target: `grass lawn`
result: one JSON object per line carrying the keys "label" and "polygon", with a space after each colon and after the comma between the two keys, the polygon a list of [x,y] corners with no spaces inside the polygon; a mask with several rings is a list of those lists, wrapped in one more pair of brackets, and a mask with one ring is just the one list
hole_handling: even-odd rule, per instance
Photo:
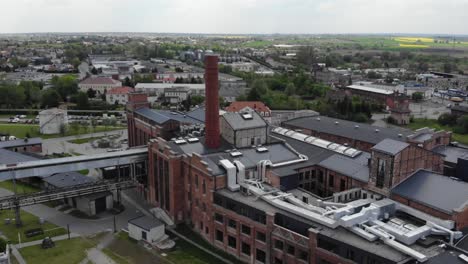
{"label": "grass lawn", "polygon": [[[433,119],[428,119],[421,118],[417,119],[414,119],[414,122],[410,123],[407,127],[414,130],[425,127],[433,128],[437,130],[441,130],[452,131],[454,130],[450,127],[448,126],[443,126],[438,123],[437,120]],[[468,134],[461,134],[453,133],[452,136],[452,140],[464,144],[468,144]]]}
{"label": "grass lawn", "polygon": [[69,142],[75,144],[82,144],[90,142],[96,140],[103,138],[105,137],[90,137],[88,138],[84,138],[76,139],[68,141]]}
{"label": "grass lawn", "polygon": [[[176,250],[172,252],[168,253],[168,259],[176,263],[220,263],[219,259],[216,258],[211,255],[204,252],[187,242],[181,239],[176,239]],[[190,239],[197,244],[219,255],[224,258],[229,260],[235,263],[240,262],[236,258],[214,247],[185,225],[179,225],[176,229],[177,232],[181,234]]]}
{"label": "grass lawn", "polygon": [[[17,181],[16,184],[17,194],[25,194],[32,193],[36,192],[41,191],[39,188],[26,184],[22,183]],[[6,180],[8,181],[4,181],[0,182],[0,188],[3,188],[13,192],[14,191],[13,182],[10,180]]]}
{"label": "grass lawn", "polygon": [[77,172],[79,173],[86,176],[87,174],[88,176],[89,170],[90,169],[83,169],[85,170],[81,170]]}
{"label": "grass lawn", "polygon": [[48,135],[44,135],[40,134],[38,125],[18,124],[0,124],[0,134],[7,134],[16,136],[18,138],[25,138],[28,134],[30,138],[31,137],[40,137],[44,139],[62,137],[67,136],[71,136],[85,134],[110,131],[124,129],[124,127],[112,127],[98,126],[94,128],[92,127],[82,127],[79,129],[74,130],[69,128],[64,135],[60,134]]}
{"label": "grass lawn", "polygon": [[73,239],[69,240],[55,241],[55,248],[46,249],[42,249],[40,245],[28,247],[21,249],[20,248],[20,252],[28,264],[61,264],[65,263],[70,264],[76,264],[81,262],[86,256],[86,250],[93,247],[95,245],[84,239],[80,238],[75,238]]}
{"label": "grass lawn", "polygon": [[128,261],[125,258],[114,253],[114,252],[107,248],[105,248],[101,251],[113,260],[118,264],[129,264],[132,263]]}
{"label": "grass lawn", "polygon": [[[53,224],[46,221],[42,226],[39,222],[39,218],[35,216],[22,210],[21,211],[21,219],[24,225],[20,228],[17,228],[13,220],[15,216],[14,210],[3,210],[0,214],[0,230],[12,243],[17,244],[18,242],[18,233],[20,233],[21,238],[21,242],[25,242],[39,240],[49,236],[51,237],[65,234],[68,232],[63,228],[59,227]],[[35,228],[41,228],[44,230],[44,234],[28,238],[23,234],[27,230],[33,229]],[[9,225],[6,225],[4,219],[7,218],[13,219]]]}
{"label": "grass lawn", "polygon": [[147,250],[141,246],[134,240],[129,238],[127,233],[121,231],[108,247],[103,250],[103,252],[113,259],[119,259],[119,263],[142,264],[160,263],[161,262],[158,257],[157,257]]}

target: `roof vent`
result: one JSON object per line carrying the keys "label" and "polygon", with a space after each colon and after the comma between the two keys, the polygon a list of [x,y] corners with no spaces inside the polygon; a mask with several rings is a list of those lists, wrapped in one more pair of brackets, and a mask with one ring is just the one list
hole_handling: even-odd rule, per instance
{"label": "roof vent", "polygon": [[375,133],[378,133],[380,130],[379,129],[375,129]]}
{"label": "roof vent", "polygon": [[243,113],[242,116],[244,120],[252,120],[253,118],[252,114],[248,113]]}
{"label": "roof vent", "polygon": [[404,136],[402,134],[398,134],[398,137],[402,138],[400,137]]}
{"label": "roof vent", "polygon": [[317,117],[316,120],[319,121],[321,120],[320,117]]}
{"label": "roof vent", "polygon": [[229,154],[233,157],[239,157],[243,155],[241,152],[237,151],[233,152],[232,152]]}
{"label": "roof vent", "polygon": [[335,125],[338,125],[340,123],[337,121],[335,121]]}
{"label": "roof vent", "polygon": [[188,141],[190,143],[194,143],[199,142],[199,139],[197,138],[189,138]]}
{"label": "roof vent", "polygon": [[257,147],[257,152],[262,153],[266,152],[269,150],[265,147],[259,147],[258,149]]}
{"label": "roof vent", "polygon": [[359,128],[359,125],[355,125],[354,128],[357,129]]}
{"label": "roof vent", "polygon": [[180,140],[176,140],[175,142],[177,145],[181,145],[187,143],[187,141],[183,139],[178,139]]}

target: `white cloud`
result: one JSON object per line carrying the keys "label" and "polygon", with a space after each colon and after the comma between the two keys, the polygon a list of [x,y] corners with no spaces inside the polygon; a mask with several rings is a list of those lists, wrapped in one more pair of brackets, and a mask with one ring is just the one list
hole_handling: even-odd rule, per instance
{"label": "white cloud", "polygon": [[127,0],[19,0],[11,1],[3,0],[0,21],[0,32],[42,32],[127,31],[150,32],[187,32],[210,33],[381,33],[379,32],[468,34],[467,20],[468,0],[296,0]]}

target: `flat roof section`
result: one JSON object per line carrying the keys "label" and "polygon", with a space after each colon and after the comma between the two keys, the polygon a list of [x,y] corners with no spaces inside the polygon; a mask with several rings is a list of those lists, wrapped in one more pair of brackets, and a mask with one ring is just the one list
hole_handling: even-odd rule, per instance
{"label": "flat roof section", "polygon": [[430,207],[444,212],[448,214],[452,214],[454,210],[459,208],[467,203],[468,199],[468,183],[454,179],[449,177],[425,170],[419,170],[391,190],[392,193]]}

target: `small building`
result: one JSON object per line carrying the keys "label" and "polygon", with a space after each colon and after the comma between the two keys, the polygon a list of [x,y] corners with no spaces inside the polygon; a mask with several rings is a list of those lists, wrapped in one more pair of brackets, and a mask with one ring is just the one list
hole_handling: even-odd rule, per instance
{"label": "small building", "polygon": [[115,104],[126,105],[128,102],[128,94],[134,91],[134,88],[125,86],[121,87],[119,87],[110,89],[106,94],[106,99],[107,103],[111,104]]}
{"label": "small building", "polygon": [[54,108],[50,109],[44,110],[39,113],[39,118],[40,134],[58,134],[62,132],[65,128],[68,123],[67,111],[60,109]]}
{"label": "small building", "polygon": [[267,144],[268,131],[268,127],[266,122],[255,110],[250,112],[236,113],[228,112],[223,115],[221,119],[221,132],[224,139],[228,142],[233,145],[237,148],[249,147],[255,145]]}
{"label": "small building", "polygon": [[128,225],[129,237],[138,241],[142,240],[147,242],[151,244],[158,242],[165,236],[165,228],[163,223],[159,220],[155,218],[151,218],[147,216],[139,216],[128,221]]}
{"label": "small building", "polygon": [[21,139],[5,141],[1,141],[0,144],[0,149],[5,149],[17,152],[39,153],[43,152],[42,151],[42,139],[40,138],[24,138],[26,139]]}
{"label": "small building", "polygon": [[403,94],[399,94],[395,93],[393,99],[393,106],[390,107],[390,110],[391,116],[396,124],[401,125],[406,125],[410,123],[410,117],[411,111],[409,107],[409,98]]}
{"label": "small building", "polygon": [[[64,200],[64,203],[70,206],[75,208],[89,216],[93,216],[113,208],[113,196],[111,192],[102,192],[78,197],[68,198]],[[69,188],[80,185],[93,183],[94,181],[92,179],[77,172],[68,172],[66,173],[59,173],[51,175],[42,179],[43,183],[43,189],[47,190],[51,190],[63,188]]]}
{"label": "small building", "polygon": [[264,104],[263,102],[257,101],[235,101],[237,102],[232,102],[225,110],[228,112],[248,112],[253,110],[255,111],[263,117],[266,121],[271,122],[271,118],[272,112],[269,107]]}

